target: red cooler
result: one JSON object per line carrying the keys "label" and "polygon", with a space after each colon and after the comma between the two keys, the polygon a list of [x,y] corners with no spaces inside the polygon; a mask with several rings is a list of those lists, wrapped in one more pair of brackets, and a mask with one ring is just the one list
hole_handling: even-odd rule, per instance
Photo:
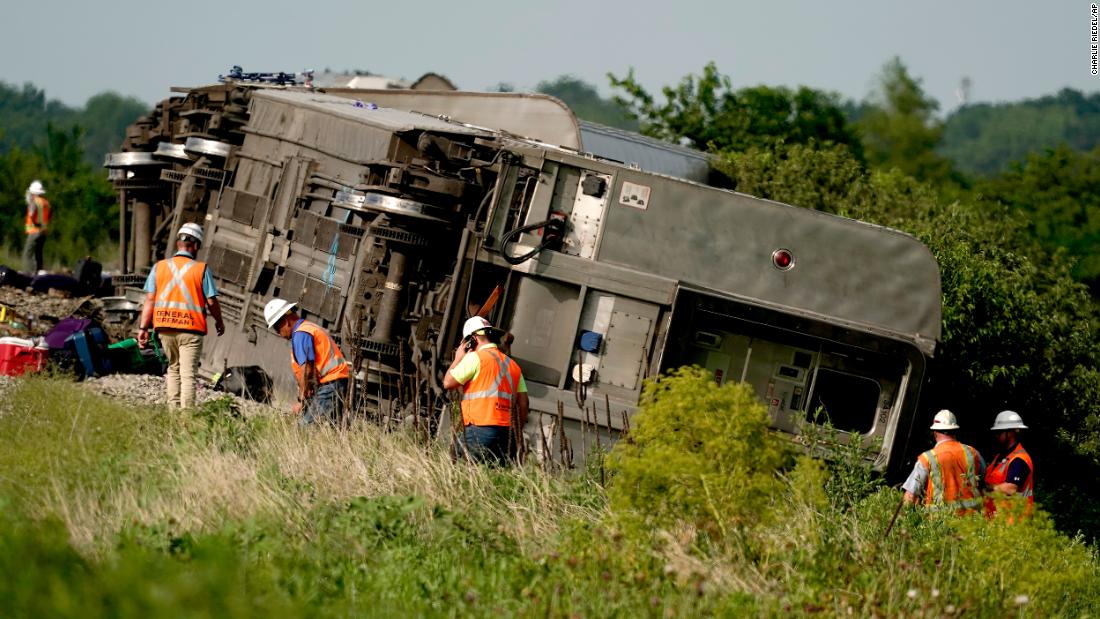
{"label": "red cooler", "polygon": [[11,376],[18,376],[28,372],[38,372],[45,367],[48,352],[48,348],[38,348],[32,340],[10,337],[1,337],[0,342],[0,374]]}

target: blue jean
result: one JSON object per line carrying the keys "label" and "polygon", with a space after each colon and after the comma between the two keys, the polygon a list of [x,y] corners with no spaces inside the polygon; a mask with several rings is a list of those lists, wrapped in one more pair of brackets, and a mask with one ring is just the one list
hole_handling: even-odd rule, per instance
{"label": "blue jean", "polygon": [[348,379],[340,379],[321,384],[310,398],[304,404],[300,421],[300,425],[307,425],[317,422],[335,424],[340,417],[348,385]]}
{"label": "blue jean", "polygon": [[513,460],[512,447],[513,442],[512,429],[507,426],[479,426],[470,424],[465,426],[456,436],[452,449],[452,456],[455,460],[468,458],[475,462],[505,466]]}

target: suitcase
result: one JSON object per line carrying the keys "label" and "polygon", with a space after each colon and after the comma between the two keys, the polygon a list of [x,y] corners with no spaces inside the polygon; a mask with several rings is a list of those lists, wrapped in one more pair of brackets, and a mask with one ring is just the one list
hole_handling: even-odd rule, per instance
{"label": "suitcase", "polygon": [[46,334],[44,339],[51,350],[60,350],[66,348],[66,342],[72,334],[83,330],[95,324],[90,319],[71,316],[61,320]]}
{"label": "suitcase", "polygon": [[104,331],[99,326],[91,326],[83,330],[73,333],[66,341],[66,350],[71,350],[76,362],[74,367],[79,377],[87,377],[103,375],[111,372],[110,360],[107,351],[109,341]]}
{"label": "suitcase", "polygon": [[96,294],[103,287],[102,280],[102,265],[88,256],[78,261],[75,266],[73,275],[80,285],[85,294]]}

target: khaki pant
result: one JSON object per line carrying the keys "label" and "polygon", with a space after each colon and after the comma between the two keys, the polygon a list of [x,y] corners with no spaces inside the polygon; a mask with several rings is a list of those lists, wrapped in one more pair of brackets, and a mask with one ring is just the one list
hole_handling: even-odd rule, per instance
{"label": "khaki pant", "polygon": [[157,332],[169,363],[166,378],[166,391],[169,409],[190,408],[196,404],[196,392],[195,381],[200,360],[204,336],[196,333],[166,330]]}

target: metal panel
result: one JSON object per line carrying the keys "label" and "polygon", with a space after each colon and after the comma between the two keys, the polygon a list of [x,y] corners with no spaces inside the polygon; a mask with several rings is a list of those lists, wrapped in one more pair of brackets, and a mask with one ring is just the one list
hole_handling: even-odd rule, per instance
{"label": "metal panel", "polygon": [[314,314],[320,315],[324,311],[325,303],[325,299],[328,288],[322,280],[310,277],[306,280],[306,284],[300,294],[300,307]]}
{"label": "metal panel", "polygon": [[446,91],[336,89],[330,88],[325,91],[335,96],[348,97],[373,102],[381,106],[447,116],[457,121],[504,130],[512,134],[536,139],[546,143],[576,149],[582,147],[577,121],[571,110],[560,101],[547,95],[527,93],[497,93]]}
{"label": "metal panel", "polygon": [[229,217],[233,220],[253,227],[266,216],[267,199],[263,196],[237,190],[230,188],[226,188],[222,202],[222,210],[228,209]]}
{"label": "metal panel", "polygon": [[232,250],[220,245],[212,245],[209,251],[207,259],[213,274],[222,279],[241,285],[246,282],[252,259],[246,254]]}
{"label": "metal panel", "polygon": [[284,164],[283,171],[279,181],[279,186],[273,200],[271,222],[281,227],[288,225],[299,196],[302,192],[305,180],[316,163],[312,160],[298,156],[289,158]]}
{"label": "metal panel", "polygon": [[283,275],[279,291],[279,296],[291,300],[296,301],[300,296],[306,281],[306,275],[297,271],[287,269]]}
{"label": "metal panel", "polygon": [[[595,255],[598,241],[611,188],[611,175],[588,172],[581,175],[578,181],[574,200],[563,242],[563,253],[574,255],[591,260]],[[604,185],[602,193],[598,196],[586,194],[583,189],[586,180],[593,177],[601,179]]]}
{"label": "metal panel", "polygon": [[294,242],[309,246],[313,245],[315,235],[315,231],[319,222],[319,216],[314,213],[304,210],[299,211],[297,224],[293,238]]}
{"label": "metal panel", "polygon": [[630,390],[634,390],[639,387],[645,353],[652,329],[652,320],[647,317],[622,311],[612,311],[600,367],[600,382]]}
{"label": "metal panel", "polygon": [[382,107],[371,108],[359,99],[351,99],[318,93],[294,91],[269,91],[257,91],[253,96],[253,102],[271,101],[291,105],[299,109],[320,112],[326,116],[340,118],[394,132],[408,131],[417,129],[487,137],[493,136],[489,131],[455,123],[424,114]]}
{"label": "metal panel", "polygon": [[334,242],[338,245],[339,241],[338,234],[339,223],[333,220],[326,218],[318,218],[312,245],[316,249],[329,253],[333,253],[332,251]]}
{"label": "metal panel", "polygon": [[[646,209],[614,203],[609,207],[597,259],[770,304],[775,307],[865,326],[875,326],[923,343],[928,353],[940,336],[940,271],[930,251],[914,237],[887,228],[664,177],[626,171],[617,176],[614,196],[619,196],[622,183],[629,182],[652,189]],[[772,253],[781,247],[793,253],[795,266],[784,272],[772,266]]]}
{"label": "metal panel", "polygon": [[527,379],[557,386],[568,363],[573,349],[573,339],[580,311],[579,288],[556,282],[528,277],[521,277],[514,296],[515,301],[510,324],[515,340],[512,346],[512,355],[520,365]]}

